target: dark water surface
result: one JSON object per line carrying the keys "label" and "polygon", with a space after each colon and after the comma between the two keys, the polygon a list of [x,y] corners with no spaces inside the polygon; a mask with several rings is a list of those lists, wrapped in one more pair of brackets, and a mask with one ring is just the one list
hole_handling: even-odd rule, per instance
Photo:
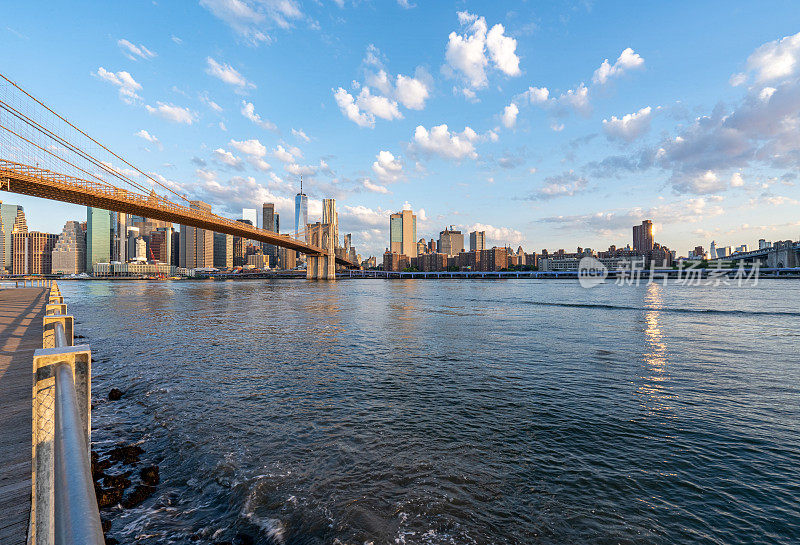
{"label": "dark water surface", "polygon": [[[111,535],[124,543],[218,543],[249,533],[257,543],[313,544],[676,543],[800,543],[800,281],[761,281],[757,287],[601,286],[587,291],[572,281],[496,281],[347,280],[328,284],[287,280],[241,282],[61,282],[78,333],[87,337],[94,354],[94,442],[101,451],[120,441],[141,442],[144,462],[160,464],[162,480],[154,497],[135,509],[114,511]],[[127,391],[122,401],[105,401],[112,386]]]}

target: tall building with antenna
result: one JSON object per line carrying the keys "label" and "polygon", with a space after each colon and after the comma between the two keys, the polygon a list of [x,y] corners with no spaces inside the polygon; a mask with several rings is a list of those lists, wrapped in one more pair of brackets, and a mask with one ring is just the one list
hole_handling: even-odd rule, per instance
{"label": "tall building with antenna", "polygon": [[295,198],[295,228],[296,236],[301,239],[305,239],[305,232],[308,221],[308,196],[303,192],[302,185],[302,175],[300,178],[300,191]]}

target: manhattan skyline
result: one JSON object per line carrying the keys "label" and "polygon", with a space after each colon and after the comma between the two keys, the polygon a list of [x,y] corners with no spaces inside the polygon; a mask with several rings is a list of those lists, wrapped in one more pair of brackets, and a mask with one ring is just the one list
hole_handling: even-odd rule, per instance
{"label": "manhattan skyline", "polygon": [[[430,238],[448,224],[466,231],[486,230],[487,246],[508,244],[533,249],[583,245],[601,249],[628,239],[630,226],[650,217],[662,229],[657,238],[681,254],[697,244],[752,244],[759,238],[797,240],[800,224],[796,219],[798,155],[797,128],[800,63],[800,17],[789,3],[770,3],[770,8],[727,3],[732,9],[705,7],[637,7],[637,14],[611,6],[563,3],[552,6],[515,6],[514,10],[476,2],[441,3],[433,6],[387,3],[222,2],[205,0],[198,5],[149,5],[96,9],[59,3],[47,4],[53,15],[41,22],[34,6],[3,6],[8,23],[3,72],[145,170],[172,180],[186,195],[211,203],[217,212],[232,218],[270,201],[284,218],[294,218],[294,200],[302,174],[311,218],[321,217],[323,198],[337,198],[340,232],[350,232],[363,255],[380,255],[387,244],[388,215],[410,205],[418,217],[418,237]],[[84,208],[13,195],[3,201],[24,206],[30,222],[43,231],[59,233],[65,221],[85,216]],[[48,24],[102,18],[103,25],[57,49],[38,51],[34,45],[54,30]]]}

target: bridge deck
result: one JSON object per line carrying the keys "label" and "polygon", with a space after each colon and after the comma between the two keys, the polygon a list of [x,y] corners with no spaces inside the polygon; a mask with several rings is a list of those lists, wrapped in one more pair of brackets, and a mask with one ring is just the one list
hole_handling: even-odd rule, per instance
{"label": "bridge deck", "polygon": [[34,350],[42,347],[42,320],[45,309],[45,290],[41,288],[0,289],[0,543],[7,545],[24,545],[26,541],[30,509],[31,487],[31,473],[32,363]]}

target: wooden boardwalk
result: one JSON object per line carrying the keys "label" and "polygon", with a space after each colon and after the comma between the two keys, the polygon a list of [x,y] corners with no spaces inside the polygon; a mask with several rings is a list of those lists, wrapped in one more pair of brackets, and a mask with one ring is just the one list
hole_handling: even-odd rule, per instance
{"label": "wooden boardwalk", "polygon": [[47,289],[37,287],[0,289],[0,543],[4,545],[24,545],[27,537],[31,496],[32,377],[33,351],[42,347],[42,321],[45,311]]}

